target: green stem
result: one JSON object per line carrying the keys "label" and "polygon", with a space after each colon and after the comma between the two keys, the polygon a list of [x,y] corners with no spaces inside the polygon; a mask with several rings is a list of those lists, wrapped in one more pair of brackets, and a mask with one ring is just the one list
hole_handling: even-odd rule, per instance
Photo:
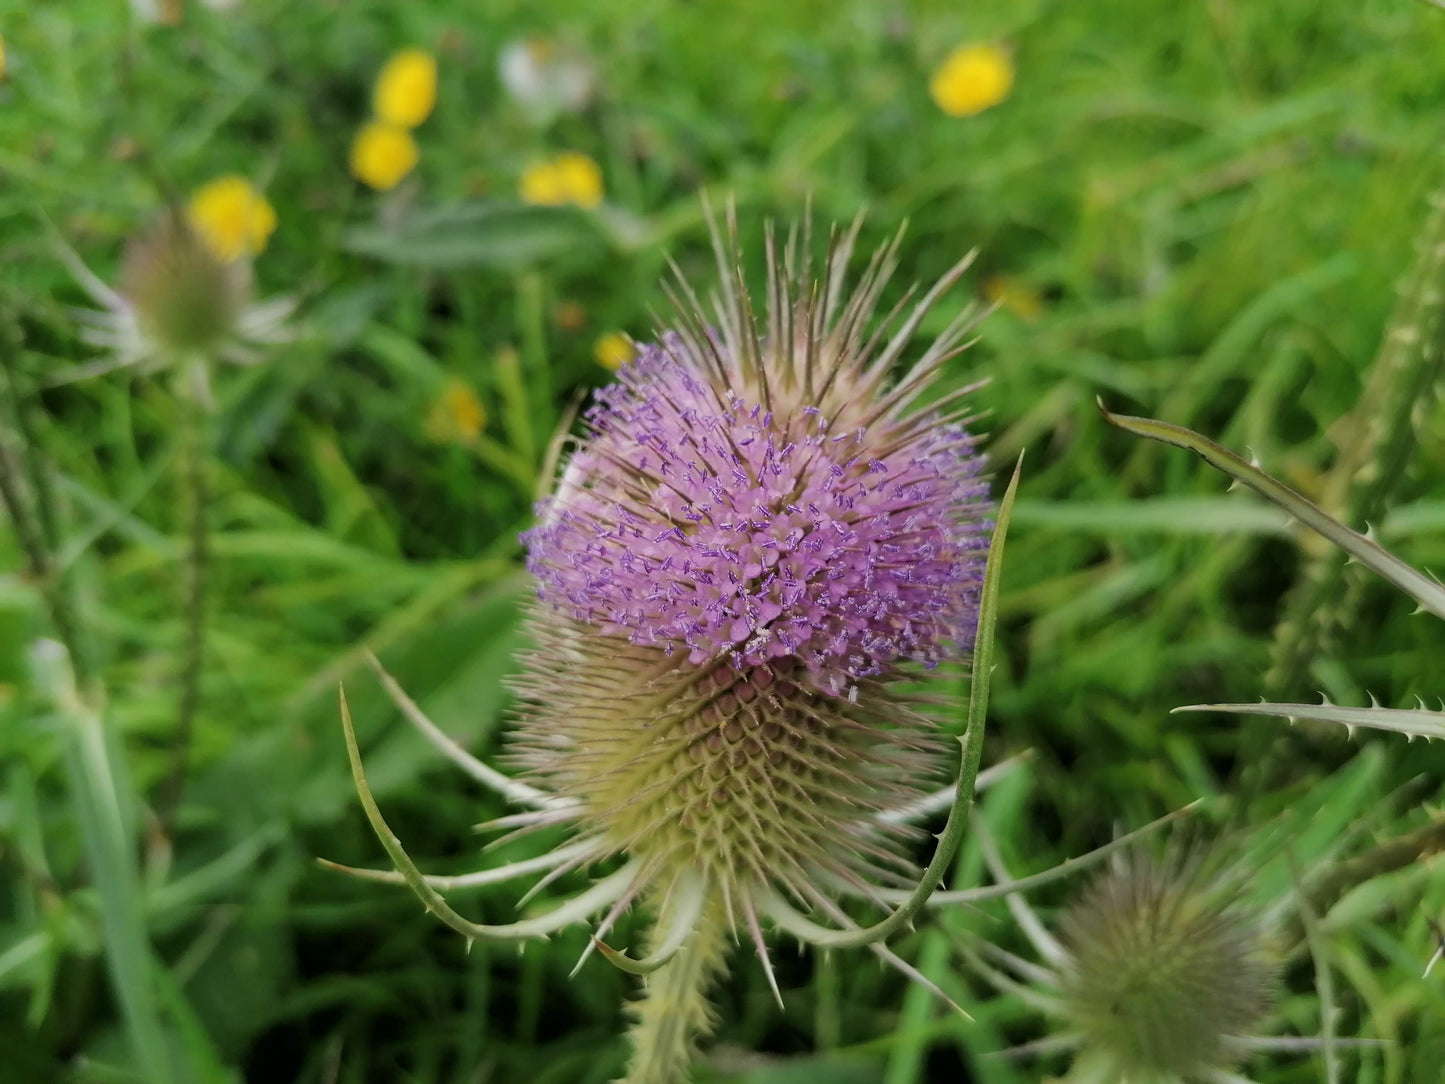
{"label": "green stem", "polygon": [[[1334,426],[1340,448],[1316,502],[1346,525],[1379,523],[1390,508],[1413,454],[1420,446],[1425,414],[1421,407],[1445,373],[1445,190],[1444,186],[1430,195],[1430,210],[1420,234],[1418,259],[1401,284],[1399,300],[1386,328],[1361,395],[1352,411]],[[1345,556],[1333,549],[1310,562],[1289,596],[1271,648],[1271,669],[1265,676],[1266,691],[1272,698],[1307,681],[1312,662],[1335,632],[1348,628],[1361,600],[1363,577],[1347,577]],[[1281,747],[1273,743],[1277,759]]]}
{"label": "green stem", "polygon": [[[715,1020],[707,996],[711,984],[723,973],[729,928],[721,906],[714,901],[704,911],[687,943],[670,961],[646,977],[644,998],[633,1005],[634,1023],[629,1036],[633,1051],[627,1074],[618,1084],[680,1084],[688,1079],[698,1040],[710,1031]],[[654,940],[670,925],[666,908],[657,917]]]}
{"label": "green stem", "polygon": [[546,316],[547,291],[545,282],[539,272],[527,272],[518,279],[517,315],[524,375],[530,389],[535,389],[532,399],[536,406],[536,413],[530,420],[526,437],[528,443],[524,453],[530,463],[536,464],[536,448],[547,438],[538,434],[550,434],[555,416],[554,388],[547,347]]}
{"label": "green stem", "polygon": [[7,341],[0,348],[0,362],[6,370],[6,381],[17,433],[20,437],[25,464],[43,540],[49,552],[54,553],[59,549],[58,529],[52,489],[48,483],[39,453],[40,444],[31,420],[30,412],[21,400],[18,373],[14,355],[15,347],[6,330],[0,330],[0,335],[6,335]]}
{"label": "green stem", "polygon": [[181,477],[186,520],[187,538],[184,614],[185,627],[176,728],[171,767],[159,804],[161,831],[168,833],[178,808],[184,788],[195,718],[199,705],[204,660],[206,584],[208,557],[206,455],[204,436],[204,406],[199,396],[189,395],[184,400]]}

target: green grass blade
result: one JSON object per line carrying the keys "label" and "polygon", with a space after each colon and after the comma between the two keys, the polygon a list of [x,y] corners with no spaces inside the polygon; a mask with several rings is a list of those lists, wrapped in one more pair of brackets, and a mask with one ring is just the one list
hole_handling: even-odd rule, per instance
{"label": "green grass blade", "polygon": [[162,1084],[178,1083],[164,1034],[153,969],[155,964],[145,922],[145,909],[136,863],[134,823],[124,767],[99,715],[79,696],[64,648],[56,642],[42,642],[33,652],[39,681],[70,728],[67,771],[92,879],[101,902],[101,924],[104,952],[116,1001],[137,1062],[147,1081]]}

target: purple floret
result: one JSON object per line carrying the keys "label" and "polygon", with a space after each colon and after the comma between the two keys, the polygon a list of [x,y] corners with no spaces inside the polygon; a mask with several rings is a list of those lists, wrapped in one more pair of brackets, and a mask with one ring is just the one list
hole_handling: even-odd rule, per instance
{"label": "purple floret", "polygon": [[856,681],[907,660],[932,666],[971,648],[987,541],[987,491],[975,439],[957,425],[923,425],[890,416],[836,433],[824,413],[810,404],[764,406],[718,388],[673,340],[661,344],[647,346],[596,399],[586,418],[590,432],[571,460],[555,495],[539,506],[539,525],[524,535],[540,600],[584,625],[674,654],[682,649],[697,667],[728,660],[741,672],[794,660],[817,689],[844,695]]}

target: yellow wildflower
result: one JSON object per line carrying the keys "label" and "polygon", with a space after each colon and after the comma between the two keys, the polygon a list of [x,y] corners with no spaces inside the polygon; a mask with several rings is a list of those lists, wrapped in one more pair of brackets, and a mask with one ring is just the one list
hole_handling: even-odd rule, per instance
{"label": "yellow wildflower", "polygon": [[482,403],[469,386],[459,379],[453,378],[447,381],[431,408],[426,423],[426,431],[429,438],[438,443],[467,442],[475,440],[485,427],[487,416]]}
{"label": "yellow wildflower", "polygon": [[3,35],[0,35],[0,80],[3,80],[5,75],[5,63],[4,42]]}
{"label": "yellow wildflower", "polygon": [[613,331],[598,338],[594,346],[594,357],[598,364],[607,369],[614,371],[633,360],[636,350],[630,338],[623,333]]}
{"label": "yellow wildflower", "polygon": [[1014,68],[1009,54],[995,44],[961,46],[954,50],[935,71],[930,80],[930,93],[940,109],[951,116],[962,117],[974,115],[1000,103],[1007,97],[1014,81]]}
{"label": "yellow wildflower", "polygon": [[423,123],[434,109],[437,93],[437,65],[434,57],[421,49],[409,48],[395,53],[383,67],[375,86],[374,107],[378,119],[387,125],[410,129]]}
{"label": "yellow wildflower", "polygon": [[552,159],[534,164],[525,171],[519,183],[519,194],[524,202],[535,205],[558,206],[571,204],[590,209],[600,205],[603,195],[603,182],[600,167],[591,157],[577,152],[565,152]]}
{"label": "yellow wildflower", "polygon": [[191,226],[218,259],[231,261],[257,255],[263,251],[277,224],[276,212],[268,200],[240,175],[228,175],[214,180],[194,193],[187,207],[187,218]]}
{"label": "yellow wildflower", "polygon": [[406,129],[378,122],[370,122],[360,129],[352,144],[350,154],[350,170],[355,177],[374,189],[387,190],[395,187],[416,165],[419,159],[419,152],[415,141]]}
{"label": "yellow wildflower", "polygon": [[998,305],[1024,320],[1035,320],[1042,314],[1043,302],[1038,292],[1030,285],[1009,275],[998,274],[990,277],[983,283],[983,292],[987,300]]}

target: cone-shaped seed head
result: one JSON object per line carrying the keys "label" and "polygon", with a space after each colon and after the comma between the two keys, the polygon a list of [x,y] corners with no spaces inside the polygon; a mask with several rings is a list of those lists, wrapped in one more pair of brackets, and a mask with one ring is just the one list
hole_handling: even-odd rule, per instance
{"label": "cone-shaped seed head", "polygon": [[1194,860],[1176,856],[1160,862],[1137,856],[1096,880],[1064,918],[1059,931],[1069,957],[1061,969],[1061,990],[1067,1010],[1091,1058],[1108,1060],[1117,1079],[1129,1084],[1202,1079],[1239,1061],[1240,1046],[1232,1040],[1251,1031],[1269,1007],[1275,972],[1264,929],[1257,917],[1218,885],[1201,876]]}
{"label": "cone-shaped seed head", "polygon": [[830,254],[822,282],[812,280],[797,237],[769,270],[766,322],[759,327],[728,250],[720,254],[726,280],[712,325],[690,303],[679,306],[677,327],[641,349],[586,414],[586,430],[526,542],[540,600],[531,625],[537,648],[527,657],[520,758],[551,791],[581,799],[584,823],[667,878],[684,868],[702,872],[730,900],[753,884],[817,885],[820,873],[858,881],[904,865],[871,813],[910,799],[946,766],[920,685],[922,669],[959,658],[971,644],[986,542],[986,489],[974,440],[944,405],[909,412],[909,405],[964,336],[967,320],[956,321],[910,370],[890,380],[912,326],[872,332],[872,311],[894,262],[892,247],[877,255],[851,297],[840,289],[851,233]]}
{"label": "cone-shaped seed head", "polygon": [[122,272],[122,293],[134,308],[142,332],[159,347],[177,356],[204,354],[218,349],[235,331],[237,320],[250,298],[249,268],[243,263],[219,261],[179,215],[166,214],[150,231],[136,239],[127,249]]}

